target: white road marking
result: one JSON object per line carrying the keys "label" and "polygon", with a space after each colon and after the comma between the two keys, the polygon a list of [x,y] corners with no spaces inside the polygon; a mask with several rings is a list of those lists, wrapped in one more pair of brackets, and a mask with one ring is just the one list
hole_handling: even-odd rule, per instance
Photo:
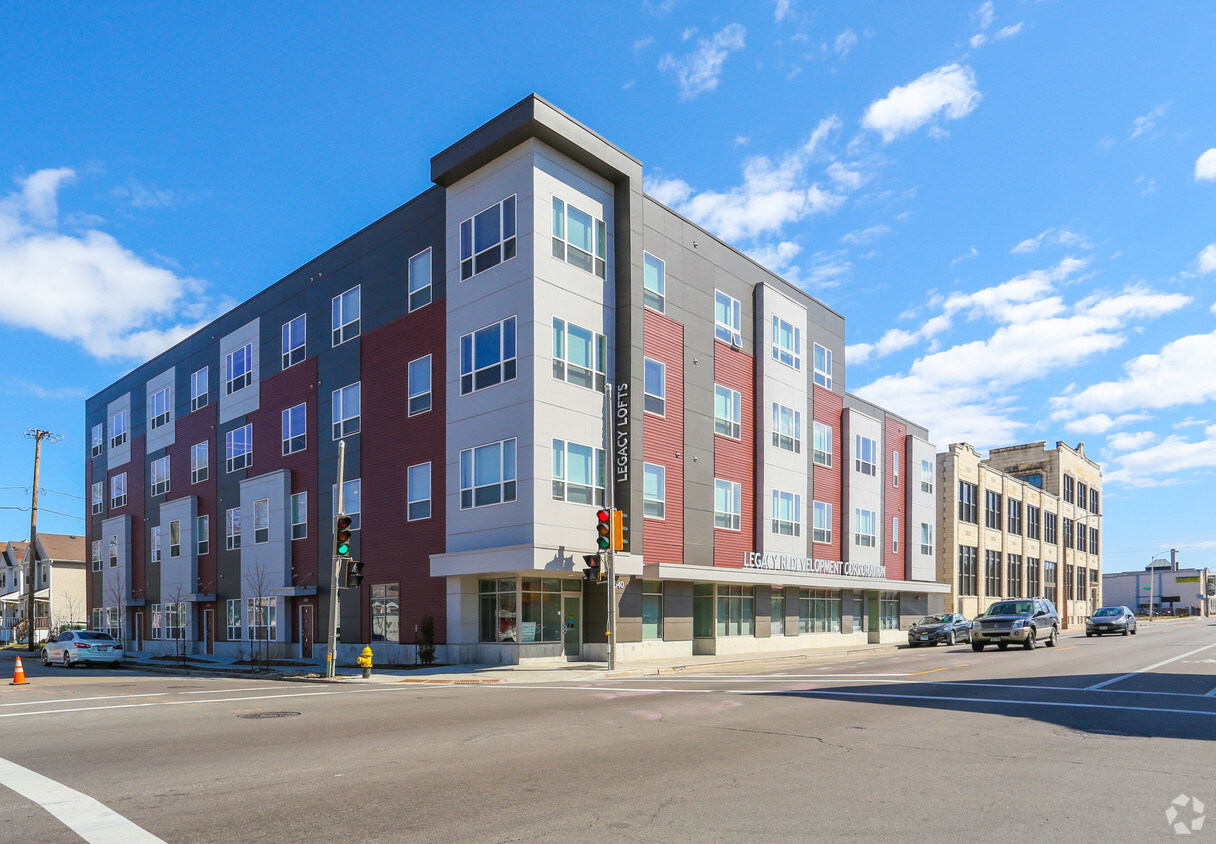
{"label": "white road marking", "polygon": [[259,691],[280,688],[280,686],[271,686],[267,687],[256,687],[245,689],[214,689],[184,692],[175,690],[153,693],[149,693],[95,696],[78,698],[48,698],[0,704],[0,707],[29,706],[36,706],[118,699],[134,699],[152,697],[164,697],[179,694],[187,694],[191,695],[206,694],[238,693],[252,691]]}
{"label": "white road marking", "polygon": [[790,690],[790,695],[829,697],[853,697],[893,699],[908,701],[940,701],[945,702],[1005,704],[1019,706],[1030,706],[1129,711],[1192,715],[1216,717],[1216,711],[1194,710],[1136,706],[1127,706],[1056,701],[1037,701],[1012,699],[894,694],[882,692],[853,692],[822,690]]}
{"label": "white road marking", "polygon": [[163,841],[91,797],[8,760],[0,758],[0,783],[20,795],[40,806],[90,844],[151,844]]}
{"label": "white road marking", "polygon": [[1213,688],[1213,689],[1204,695],[1206,697],[1216,697],[1216,688]]}
{"label": "white road marking", "polygon": [[1132,672],[1086,687],[1087,690],[1096,690],[1132,677],[1149,672],[1163,666],[1209,649],[1216,646],[1212,644],[1205,646],[1169,659],[1159,662],[1140,670]]}

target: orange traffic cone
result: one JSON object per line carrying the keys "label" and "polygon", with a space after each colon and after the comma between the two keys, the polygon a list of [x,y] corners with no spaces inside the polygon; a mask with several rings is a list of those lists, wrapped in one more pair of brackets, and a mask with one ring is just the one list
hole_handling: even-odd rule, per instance
{"label": "orange traffic cone", "polygon": [[16,660],[13,679],[10,685],[15,685],[28,684],[25,674],[20,656],[19,655]]}

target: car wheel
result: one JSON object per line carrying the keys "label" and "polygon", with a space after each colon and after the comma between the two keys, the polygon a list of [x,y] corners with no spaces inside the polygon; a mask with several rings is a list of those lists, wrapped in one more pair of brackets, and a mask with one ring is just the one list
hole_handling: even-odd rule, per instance
{"label": "car wheel", "polygon": [[49,667],[51,664],[47,650],[44,648],[41,654],[42,661],[44,666]]}
{"label": "car wheel", "polygon": [[1091,632],[1087,631],[1086,633],[1086,637],[1089,638],[1089,637],[1093,637],[1094,634]]}
{"label": "car wheel", "polygon": [[1003,651],[1007,649],[1010,643],[1007,642],[998,642],[997,645],[998,649]]}
{"label": "car wheel", "polygon": [[945,642],[948,646],[954,646],[956,643],[955,634],[953,630],[950,630],[947,634]]}
{"label": "car wheel", "polygon": [[1125,636],[1129,635],[1129,630],[1125,627],[1126,628],[1122,631],[1122,635]]}
{"label": "car wheel", "polygon": [[1058,640],[1058,629],[1053,626],[1045,645],[1050,648],[1055,648]]}
{"label": "car wheel", "polygon": [[63,654],[62,662],[64,669],[71,669],[71,663],[69,654],[66,650]]}
{"label": "car wheel", "polygon": [[1131,631],[1132,635],[1136,635],[1138,627],[1133,627]]}
{"label": "car wheel", "polygon": [[972,650],[975,652],[979,652],[984,651],[985,643],[972,641],[971,644]]}
{"label": "car wheel", "polygon": [[1036,633],[1034,628],[1031,628],[1027,637],[1023,644],[1023,648],[1027,650],[1033,650],[1036,646]]}

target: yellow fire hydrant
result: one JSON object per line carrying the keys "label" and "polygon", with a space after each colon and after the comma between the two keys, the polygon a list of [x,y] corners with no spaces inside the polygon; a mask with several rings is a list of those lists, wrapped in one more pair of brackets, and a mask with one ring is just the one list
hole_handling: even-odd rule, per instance
{"label": "yellow fire hydrant", "polygon": [[371,679],[371,670],[373,662],[373,655],[370,646],[365,646],[361,654],[357,659],[357,663],[362,669],[362,675],[363,679]]}

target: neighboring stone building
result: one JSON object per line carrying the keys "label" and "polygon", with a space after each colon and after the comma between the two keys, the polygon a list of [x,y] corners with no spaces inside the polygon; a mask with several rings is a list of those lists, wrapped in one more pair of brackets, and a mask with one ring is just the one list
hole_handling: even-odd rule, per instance
{"label": "neighboring stone building", "polygon": [[1043,595],[1054,601],[1066,627],[1081,622],[1101,601],[1101,468],[1085,455],[1083,442],[1074,449],[1061,442],[1049,451],[1043,441],[991,450],[985,460],[971,444],[954,444],[938,456],[939,502],[939,580],[952,584],[952,608],[973,617],[998,598]]}

